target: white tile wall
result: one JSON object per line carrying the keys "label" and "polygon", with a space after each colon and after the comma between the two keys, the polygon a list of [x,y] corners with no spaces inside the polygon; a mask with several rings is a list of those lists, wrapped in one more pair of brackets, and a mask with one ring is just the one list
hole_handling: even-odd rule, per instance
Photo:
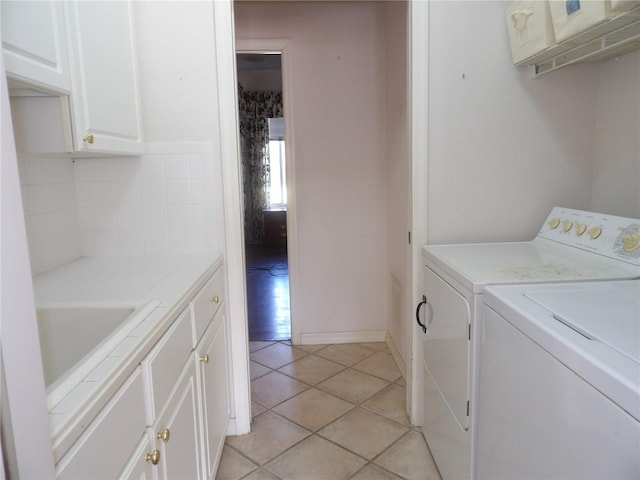
{"label": "white tile wall", "polygon": [[210,143],[200,142],[182,143],[155,143],[147,145],[147,154],[137,157],[81,159],[32,157],[20,156],[20,170],[33,275],[40,273],[82,256],[191,253],[223,251],[222,194],[220,163]]}
{"label": "white tile wall", "polygon": [[221,250],[221,191],[219,165],[210,143],[190,142],[186,143],[156,143],[147,145],[148,153],[140,157],[82,159],[75,162],[75,175],[82,255],[130,255],[148,253],[197,253]]}
{"label": "white tile wall", "polygon": [[26,224],[32,273],[34,275],[61,265],[78,257],[81,253],[76,205],[76,193],[74,181],[74,168],[72,159],[61,157],[33,157],[20,155],[18,159],[19,165]]}

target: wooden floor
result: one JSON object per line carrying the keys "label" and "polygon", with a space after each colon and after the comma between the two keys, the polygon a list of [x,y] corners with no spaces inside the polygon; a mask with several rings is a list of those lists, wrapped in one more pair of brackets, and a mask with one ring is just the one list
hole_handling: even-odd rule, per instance
{"label": "wooden floor", "polygon": [[289,300],[289,279],[286,247],[247,246],[245,250],[246,258],[246,268],[249,341],[286,340],[291,338]]}

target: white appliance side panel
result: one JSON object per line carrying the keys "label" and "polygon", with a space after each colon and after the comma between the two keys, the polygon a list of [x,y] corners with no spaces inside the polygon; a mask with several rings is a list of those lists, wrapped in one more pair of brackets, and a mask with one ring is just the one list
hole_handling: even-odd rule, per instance
{"label": "white appliance side panel", "polygon": [[511,478],[640,478],[640,423],[579,377],[486,305],[483,311],[482,344],[480,348],[480,366],[477,471],[479,479]]}
{"label": "white appliance side panel", "polygon": [[468,478],[471,471],[471,447],[469,425],[468,405],[470,390],[470,344],[469,335],[470,307],[466,298],[427,266],[425,270],[425,292],[427,299],[424,321],[428,324],[427,334],[423,336],[424,401],[424,420],[423,431],[443,478]]}

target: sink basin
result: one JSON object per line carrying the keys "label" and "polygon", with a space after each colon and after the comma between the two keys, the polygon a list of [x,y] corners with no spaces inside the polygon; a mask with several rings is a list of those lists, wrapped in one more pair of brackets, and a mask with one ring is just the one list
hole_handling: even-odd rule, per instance
{"label": "sink basin", "polygon": [[37,311],[40,346],[49,408],[53,407],[61,400],[80,382],[97,367],[99,363],[113,351],[131,331],[143,321],[155,307],[157,303],[116,305],[110,304],[103,305],[95,304],[65,304],[40,306]]}

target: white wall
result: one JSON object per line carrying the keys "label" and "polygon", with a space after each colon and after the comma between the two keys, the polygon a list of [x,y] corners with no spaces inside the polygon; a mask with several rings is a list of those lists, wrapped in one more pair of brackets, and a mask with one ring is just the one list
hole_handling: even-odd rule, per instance
{"label": "white wall", "polygon": [[531,239],[553,205],[590,209],[594,156],[594,133],[598,71],[597,65],[577,65],[533,79],[529,69],[512,66],[504,14],[505,2],[431,2],[429,32],[429,109],[428,222],[430,244]]}
{"label": "white wall", "polygon": [[348,332],[386,331],[387,320],[386,181],[384,130],[384,52],[379,24],[379,5],[365,2],[255,3],[239,3],[235,5],[236,39],[288,39],[291,65],[292,98],[284,99],[291,102],[293,123],[295,127],[295,194],[297,215],[298,261],[297,285],[292,287],[297,297],[297,324],[301,335]]}
{"label": "white wall", "polygon": [[640,52],[636,52],[602,63],[599,67],[596,122],[595,127],[595,154],[592,209],[601,212],[636,218],[640,218]]}

